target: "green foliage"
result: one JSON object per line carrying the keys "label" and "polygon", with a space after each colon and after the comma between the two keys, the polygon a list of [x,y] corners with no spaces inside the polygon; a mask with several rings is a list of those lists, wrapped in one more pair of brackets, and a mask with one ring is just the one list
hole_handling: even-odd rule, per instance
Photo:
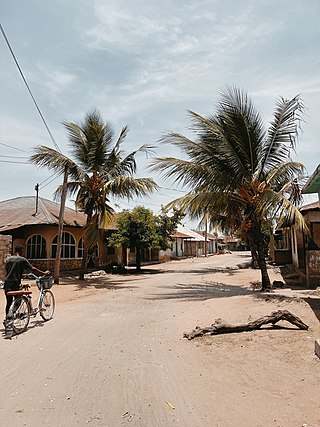
{"label": "green foliage", "polygon": [[160,215],[154,215],[152,211],[142,206],[138,206],[131,211],[125,210],[117,215],[117,229],[108,239],[108,245],[113,246],[123,246],[127,248],[135,248],[140,249],[145,248],[160,249],[164,250],[170,247],[171,243],[170,235],[174,232],[179,222],[183,216],[177,209],[174,209],[173,214],[169,216],[166,211],[162,211]]}

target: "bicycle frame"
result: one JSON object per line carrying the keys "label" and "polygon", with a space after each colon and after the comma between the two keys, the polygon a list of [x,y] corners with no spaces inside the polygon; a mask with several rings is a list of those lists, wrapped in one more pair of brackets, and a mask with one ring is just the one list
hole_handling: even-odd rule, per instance
{"label": "bicycle frame", "polygon": [[31,278],[35,279],[37,286],[38,290],[39,290],[37,299],[37,303],[36,305],[32,307],[31,300],[31,295],[29,296],[30,300],[29,299],[30,307],[31,308],[33,308],[33,312],[30,314],[34,316],[41,311],[41,306],[45,293],[50,289],[45,289],[41,281],[42,277],[36,275],[32,273],[30,273],[27,275]]}
{"label": "bicycle frame", "polygon": [[[13,301],[9,311],[10,315],[10,319],[6,319],[7,324],[6,325],[6,336],[11,339],[13,331],[18,334],[24,332],[27,328],[29,323],[30,317],[35,317],[39,313],[43,320],[46,321],[50,320],[53,316],[55,308],[55,299],[53,294],[50,289],[52,283],[46,284],[42,277],[39,277],[32,273],[31,272],[28,276],[35,279],[39,291],[36,306],[32,308],[32,291],[28,290],[29,285],[22,286],[22,290],[18,291],[12,291]],[[26,304],[27,306],[24,315],[20,314],[21,318],[16,315],[21,304]],[[15,319],[26,319],[24,326],[20,328],[15,326]],[[53,277],[47,277],[50,282]],[[21,303],[17,304],[20,299]]]}

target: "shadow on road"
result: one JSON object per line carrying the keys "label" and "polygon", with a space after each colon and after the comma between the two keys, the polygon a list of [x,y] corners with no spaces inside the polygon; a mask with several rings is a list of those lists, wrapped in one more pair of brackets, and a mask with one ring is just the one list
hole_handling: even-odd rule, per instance
{"label": "shadow on road", "polygon": [[[306,302],[310,307],[314,313],[314,314],[320,323],[320,297],[313,297],[301,295],[297,297],[298,296],[290,296],[272,293],[262,293],[258,292],[253,295],[259,299],[264,299],[266,302],[271,301],[269,302],[275,301],[279,303],[281,302],[285,302],[289,304],[295,302]],[[308,290],[304,292],[309,292]]]}
{"label": "shadow on road", "polygon": [[177,299],[184,300],[196,300],[198,301],[216,298],[223,298],[244,295],[252,295],[253,291],[240,286],[229,286],[222,283],[214,282],[208,284],[184,284],[180,283],[175,285],[162,287],[162,289],[167,289],[173,291],[165,293],[158,294],[146,299],[159,300]]}
{"label": "shadow on road", "polygon": [[131,284],[126,284],[129,282],[131,283],[139,279],[134,277],[126,278],[124,282],[119,279],[113,279],[114,275],[110,279],[105,277],[101,278],[98,277],[88,278],[82,281],[79,281],[78,277],[74,277],[64,278],[62,284],[57,286],[76,286],[76,290],[79,291],[92,288],[99,289],[123,289],[135,287]]}
{"label": "shadow on road", "polygon": [[235,267],[236,268],[222,267],[207,267],[205,268],[201,267],[203,268],[192,269],[188,269],[184,270],[180,269],[173,269],[162,271],[157,271],[157,273],[166,273],[171,274],[175,273],[188,274],[206,274],[221,273],[225,273],[229,275],[234,275],[238,270],[239,272],[239,268]]}
{"label": "shadow on road", "polygon": [[307,302],[312,310],[319,321],[320,323],[320,298],[312,298],[308,297],[303,299]]}

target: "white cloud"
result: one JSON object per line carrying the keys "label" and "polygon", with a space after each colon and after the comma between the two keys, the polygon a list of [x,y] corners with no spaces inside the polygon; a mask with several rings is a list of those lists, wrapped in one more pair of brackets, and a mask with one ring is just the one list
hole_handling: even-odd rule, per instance
{"label": "white cloud", "polygon": [[[41,75],[40,81],[45,87],[49,89],[52,95],[56,95],[64,91],[72,85],[76,81],[76,77],[75,75],[60,69],[54,69],[52,64],[46,64],[39,62],[35,65],[39,71]],[[39,74],[37,77],[39,78]]]}

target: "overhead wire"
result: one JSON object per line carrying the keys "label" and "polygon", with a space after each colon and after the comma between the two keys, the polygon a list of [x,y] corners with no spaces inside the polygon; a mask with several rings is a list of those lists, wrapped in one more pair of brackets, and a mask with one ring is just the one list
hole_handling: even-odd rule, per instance
{"label": "overhead wire", "polygon": [[3,28],[1,24],[0,25],[0,29],[2,33],[7,45],[16,65],[23,80],[31,97],[36,108],[39,114],[54,145],[56,149],[60,152],[61,152],[58,145],[55,140],[41,111],[39,106],[38,105],[25,77],[19,64],[11,46]]}
{"label": "overhead wire", "polygon": [[0,142],[0,145],[7,146],[5,147],[11,148],[25,153],[29,153],[26,151],[21,149],[10,145],[5,143]]}
{"label": "overhead wire", "polygon": [[[43,189],[53,182],[57,177],[58,176],[54,176],[52,179],[43,186],[40,188]],[[53,175],[52,175],[47,179],[50,179]],[[53,174],[55,175],[57,174]],[[40,187],[40,184],[39,185]]]}
{"label": "overhead wire", "polygon": [[28,162],[16,161],[4,160],[0,160],[1,163],[5,163],[18,164],[27,164],[25,165],[29,164]]}
{"label": "overhead wire", "polygon": [[55,178],[59,176],[60,174],[59,172],[55,172],[52,174],[44,180],[43,181],[39,183],[39,187],[40,186],[50,179],[54,176],[55,176]]}
{"label": "overhead wire", "polygon": [[14,156],[4,155],[0,155],[1,158],[6,158],[21,159],[28,159],[28,157],[24,156]]}

